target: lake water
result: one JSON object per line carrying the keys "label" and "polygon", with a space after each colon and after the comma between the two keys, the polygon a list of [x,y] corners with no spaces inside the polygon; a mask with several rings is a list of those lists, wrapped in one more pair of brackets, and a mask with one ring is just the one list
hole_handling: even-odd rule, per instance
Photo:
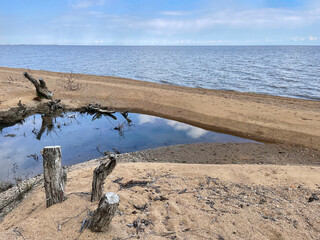
{"label": "lake water", "polygon": [[18,167],[17,174],[22,177],[31,176],[42,172],[42,158],[40,151],[44,146],[60,145],[62,148],[62,165],[70,165],[85,161],[102,156],[104,151],[118,151],[122,153],[142,150],[170,145],[195,143],[200,142],[254,142],[254,141],[233,136],[209,131],[179,122],[151,116],[140,114],[129,113],[130,124],[119,112],[115,114],[116,120],[110,117],[105,116],[95,119],[94,116],[75,112],[69,112],[55,118],[38,114],[27,118],[22,124],[6,127],[0,124],[0,180],[11,179],[13,175],[13,164],[17,164]]}
{"label": "lake water", "polygon": [[14,67],[63,72],[70,72],[124,77],[146,81],[202,88],[230,90],[259,93],[308,99],[320,100],[320,46],[205,46],[201,47],[193,46],[131,46],[34,46],[22,45],[20,46],[0,46],[0,66]]}

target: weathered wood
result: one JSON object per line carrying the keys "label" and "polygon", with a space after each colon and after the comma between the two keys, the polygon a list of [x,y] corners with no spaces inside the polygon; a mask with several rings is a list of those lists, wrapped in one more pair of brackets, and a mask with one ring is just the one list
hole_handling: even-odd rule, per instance
{"label": "weathered wood", "polygon": [[93,202],[99,200],[102,196],[103,192],[103,188],[104,182],[107,176],[112,172],[116,165],[116,160],[115,155],[111,154],[109,157],[110,161],[102,163],[94,170],[93,175],[92,187],[91,202]]}
{"label": "weathered wood", "polygon": [[42,149],[41,153],[43,157],[44,177],[44,184],[46,196],[46,202],[47,208],[54,204],[59,203],[65,200],[66,198],[64,189],[66,184],[67,177],[67,173],[65,169],[62,169],[61,164],[61,146],[48,146]]}
{"label": "weathered wood", "polygon": [[102,107],[101,105],[97,104],[88,104],[90,105],[86,106],[86,110],[89,112],[95,113],[108,114],[112,114],[116,113],[116,111],[108,109],[106,108],[108,107]]}
{"label": "weathered wood", "polygon": [[118,195],[114,193],[110,192],[109,192],[104,195],[103,196],[100,201],[97,209],[92,213],[91,217],[87,220],[86,224],[89,229],[95,232],[99,232],[106,231],[108,227],[118,208],[120,199]]}
{"label": "weathered wood", "polygon": [[26,72],[25,71],[23,75],[24,75],[35,87],[38,94],[43,97],[48,99],[52,99],[53,95],[54,94],[50,91],[48,89],[45,82],[42,78],[39,78],[39,82],[31,76]]}

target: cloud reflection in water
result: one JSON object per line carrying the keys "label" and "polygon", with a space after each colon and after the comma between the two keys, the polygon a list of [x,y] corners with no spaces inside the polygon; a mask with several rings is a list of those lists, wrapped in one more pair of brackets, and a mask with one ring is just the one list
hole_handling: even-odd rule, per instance
{"label": "cloud reflection in water", "polygon": [[198,128],[193,126],[178,122],[170,120],[165,120],[168,125],[172,127],[176,130],[186,131],[187,135],[195,139],[199,138],[205,135],[208,131],[204,130],[205,129]]}

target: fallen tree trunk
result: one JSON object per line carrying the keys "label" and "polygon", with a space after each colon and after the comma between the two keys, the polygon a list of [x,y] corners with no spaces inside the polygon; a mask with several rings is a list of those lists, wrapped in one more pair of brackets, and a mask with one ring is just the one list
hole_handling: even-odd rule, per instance
{"label": "fallen tree trunk", "polygon": [[116,165],[116,159],[114,155],[112,154],[113,155],[109,155],[109,157],[110,161],[108,162],[102,163],[94,170],[93,175],[92,187],[91,202],[97,201],[98,200],[102,197],[103,189],[104,182],[107,176],[112,172]]}
{"label": "fallen tree trunk", "polygon": [[49,146],[51,147],[46,147],[42,149],[41,153],[43,157],[44,177],[44,184],[46,196],[46,202],[47,208],[54,204],[59,203],[65,200],[66,198],[64,190],[66,185],[67,175],[66,170],[61,168],[61,146]]}
{"label": "fallen tree trunk", "polygon": [[85,225],[91,230],[95,232],[99,232],[106,231],[118,208],[119,204],[119,197],[116,193],[109,192],[104,195],[101,199],[99,203],[98,208],[92,213],[91,218],[86,221]]}
{"label": "fallen tree trunk", "polygon": [[42,78],[39,78],[39,82],[31,76],[26,72],[25,71],[23,75],[35,86],[37,92],[40,97],[43,97],[47,99],[52,99],[53,95],[54,94],[50,91],[48,89],[45,82]]}

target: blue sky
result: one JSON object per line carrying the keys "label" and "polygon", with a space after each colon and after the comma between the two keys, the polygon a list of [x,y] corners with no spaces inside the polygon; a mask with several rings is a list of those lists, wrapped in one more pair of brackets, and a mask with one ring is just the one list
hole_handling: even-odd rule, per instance
{"label": "blue sky", "polygon": [[0,44],[57,44],[98,45],[270,45],[283,45],[287,44],[296,45],[320,45],[320,0],[227,0],[217,1],[201,0],[197,1],[187,0],[39,0],[2,0],[0,4]]}

